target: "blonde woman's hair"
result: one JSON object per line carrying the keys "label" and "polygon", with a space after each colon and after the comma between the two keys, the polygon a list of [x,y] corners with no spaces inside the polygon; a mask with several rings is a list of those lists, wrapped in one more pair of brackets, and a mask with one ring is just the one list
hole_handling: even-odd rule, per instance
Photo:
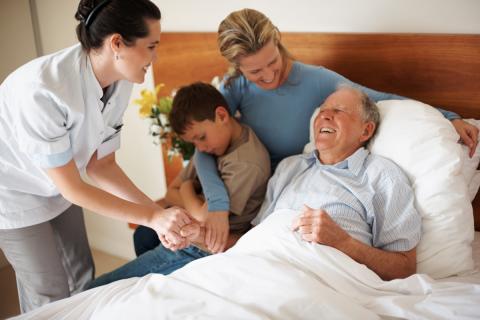
{"label": "blonde woman's hair", "polygon": [[243,9],[229,14],[220,24],[218,30],[218,36],[217,40],[220,52],[230,63],[233,71],[226,84],[229,85],[231,81],[241,75],[239,68],[239,59],[256,53],[272,40],[277,45],[281,55],[283,64],[281,77],[285,71],[288,61],[292,57],[285,47],[282,45],[280,32],[276,26],[274,26],[270,19],[260,12],[252,9]]}

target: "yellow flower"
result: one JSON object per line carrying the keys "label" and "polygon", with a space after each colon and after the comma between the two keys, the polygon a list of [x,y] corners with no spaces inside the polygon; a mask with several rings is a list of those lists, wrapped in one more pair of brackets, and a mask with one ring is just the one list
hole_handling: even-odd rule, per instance
{"label": "yellow flower", "polygon": [[140,116],[144,118],[149,117],[152,115],[152,108],[157,105],[159,104],[158,96],[159,92],[164,85],[165,84],[161,84],[157,85],[154,92],[145,89],[141,91],[140,96],[141,94],[141,99],[136,99],[132,102],[140,106],[139,112]]}
{"label": "yellow flower", "polygon": [[153,138],[155,144],[165,143],[167,141],[172,141],[168,151],[169,157],[170,159],[172,154],[181,154],[185,160],[189,160],[194,151],[194,146],[181,140],[172,130],[168,120],[168,116],[172,108],[173,96],[159,96],[161,89],[166,85],[160,84],[156,86],[154,91],[148,90],[142,90],[140,93],[140,98],[133,101],[133,103],[139,106],[139,115],[143,118],[150,118],[151,121],[149,133]]}

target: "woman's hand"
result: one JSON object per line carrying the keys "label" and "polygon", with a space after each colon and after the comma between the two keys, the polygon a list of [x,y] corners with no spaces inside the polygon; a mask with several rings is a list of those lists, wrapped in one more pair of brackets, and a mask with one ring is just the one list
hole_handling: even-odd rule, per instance
{"label": "woman's hand", "polygon": [[190,217],[185,209],[178,207],[171,207],[167,209],[161,209],[155,210],[148,226],[155,230],[164,246],[172,250],[177,250],[186,247],[190,244],[189,240],[185,237],[181,236],[180,230],[186,225],[190,224],[194,221]]}
{"label": "woman's hand", "polygon": [[462,119],[456,119],[451,121],[460,137],[460,142],[466,145],[470,151],[468,156],[473,157],[478,141],[478,137],[479,131],[477,127],[468,123]]}

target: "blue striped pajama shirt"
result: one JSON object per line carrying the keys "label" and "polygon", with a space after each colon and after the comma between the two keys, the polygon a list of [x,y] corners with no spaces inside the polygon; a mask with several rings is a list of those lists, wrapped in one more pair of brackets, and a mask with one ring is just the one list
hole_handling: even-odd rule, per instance
{"label": "blue striped pajama shirt", "polygon": [[316,152],[288,157],[281,162],[269,182],[266,197],[258,216],[252,223],[256,225],[277,209],[291,209],[300,211],[304,204],[315,209],[323,208],[335,222],[356,239],[368,245],[388,251],[407,251],[413,248],[418,244],[421,234],[421,218],[414,206],[414,194],[409,181],[407,177],[398,166],[391,161],[382,157],[370,154],[365,148],[360,148],[348,158],[334,165],[324,165],[319,162]]}

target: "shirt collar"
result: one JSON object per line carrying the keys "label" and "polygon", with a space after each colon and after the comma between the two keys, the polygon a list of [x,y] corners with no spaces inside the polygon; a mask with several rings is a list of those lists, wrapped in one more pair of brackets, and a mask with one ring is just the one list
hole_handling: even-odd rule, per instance
{"label": "shirt collar", "polygon": [[[105,106],[106,101],[111,99],[115,97],[118,93],[117,86],[118,88],[118,82],[115,82],[110,85],[105,93],[104,92],[93,71],[93,68],[90,60],[88,54],[85,53],[85,60],[84,58],[86,72],[84,73],[84,77],[86,85],[88,92],[92,92],[95,93],[95,97],[96,101],[100,101],[103,103],[98,105],[102,111]],[[102,101],[104,94],[107,95],[107,99],[104,101]]]}
{"label": "shirt collar", "polygon": [[86,70],[85,74],[85,78],[87,85],[91,91],[95,93],[96,98],[99,100],[102,98],[103,94],[103,90],[100,85],[93,71],[93,70],[90,59],[89,60],[88,54],[85,54],[85,60],[84,60],[86,64],[85,66]]}
{"label": "shirt collar", "polygon": [[323,168],[327,169],[331,168],[342,169],[346,169],[355,175],[358,175],[360,172],[366,159],[370,152],[366,149],[364,147],[360,147],[351,155],[347,158],[335,164],[331,165],[325,165],[321,163],[318,157],[318,153],[316,150],[306,154],[301,155],[309,165],[315,164]]}

